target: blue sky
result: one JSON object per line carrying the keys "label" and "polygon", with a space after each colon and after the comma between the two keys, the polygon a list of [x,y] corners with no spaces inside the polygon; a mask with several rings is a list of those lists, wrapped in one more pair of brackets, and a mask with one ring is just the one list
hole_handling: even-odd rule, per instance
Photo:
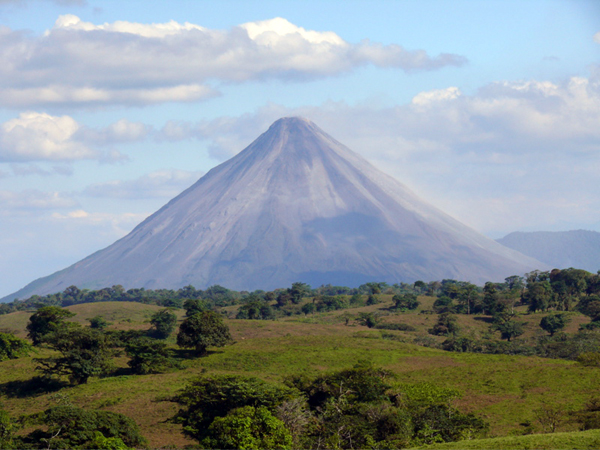
{"label": "blue sky", "polygon": [[512,231],[600,229],[600,2],[591,1],[426,1],[188,1],[0,0],[0,293],[3,297],[36,278],[61,269],[116,240],[211,168],[240,151],[281,116],[302,115],[443,210],[490,237],[500,237]]}

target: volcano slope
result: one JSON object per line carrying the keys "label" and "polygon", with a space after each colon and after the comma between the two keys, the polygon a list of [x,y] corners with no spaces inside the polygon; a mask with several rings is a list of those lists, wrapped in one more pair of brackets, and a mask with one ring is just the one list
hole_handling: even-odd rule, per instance
{"label": "volcano slope", "polygon": [[299,281],[314,285],[327,284],[356,286],[367,281],[393,282],[453,278],[479,283],[502,280],[508,276],[545,268],[543,264],[483,236],[420,199],[405,186],[376,168],[305,118],[281,118],[239,154],[211,170],[197,182],[141,223],[130,233],[110,246],[57,273],[35,281],[9,298],[62,291],[70,285],[86,288],[98,288],[120,284],[125,287],[176,288],[191,284],[199,289],[218,284],[237,290],[271,289]]}

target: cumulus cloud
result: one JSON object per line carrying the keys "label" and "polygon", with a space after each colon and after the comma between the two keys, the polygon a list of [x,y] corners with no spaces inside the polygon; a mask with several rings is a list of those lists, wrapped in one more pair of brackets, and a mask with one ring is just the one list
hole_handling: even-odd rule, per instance
{"label": "cumulus cloud", "polygon": [[[104,162],[115,162],[126,158],[116,150],[112,149],[105,151],[98,150],[98,146],[112,145],[117,143],[144,140],[152,128],[145,125],[128,121],[123,119],[102,129],[94,129],[83,126],[70,116],[53,116],[45,113],[33,112],[24,112],[17,117],[0,124],[0,162],[57,161],[71,161],[87,159],[93,159]],[[61,168],[56,171],[65,171],[64,166],[55,166]]]}
{"label": "cumulus cloud", "polygon": [[38,159],[51,160],[88,159],[95,156],[93,151],[80,143],[71,139],[80,127],[75,120],[68,116],[57,117],[42,113],[27,112],[21,113],[19,117],[3,123],[0,127],[0,158],[5,161],[34,160]]}
{"label": "cumulus cloud", "polygon": [[594,34],[593,38],[595,42],[600,44],[600,32],[598,32]]}
{"label": "cumulus cloud", "polygon": [[179,194],[202,176],[204,172],[177,170],[160,170],[148,174],[133,180],[116,180],[105,183],[96,184],[92,185],[85,189],[84,194],[93,197],[128,199],[171,198]]}
{"label": "cumulus cloud", "polygon": [[356,44],[348,43],[332,31],[307,30],[281,18],[242,24],[229,30],[213,30],[195,24],[174,22],[146,24],[123,21],[101,24],[86,23],[73,15],[59,16],[53,27],[41,36],[33,36],[6,28],[0,29],[0,100],[5,106],[26,107],[34,105],[58,105],[147,104],[167,102],[200,101],[219,94],[213,85],[219,82],[240,82],[265,79],[302,80],[338,75],[366,65],[411,71],[434,70],[448,66],[462,66],[467,60],[462,56],[447,54],[432,57],[422,50],[407,50],[399,45],[384,45],[366,40]]}

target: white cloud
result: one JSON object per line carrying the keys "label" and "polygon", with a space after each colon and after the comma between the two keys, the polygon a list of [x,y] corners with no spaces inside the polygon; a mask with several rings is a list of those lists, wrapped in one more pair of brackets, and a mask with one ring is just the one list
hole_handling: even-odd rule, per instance
{"label": "white cloud", "polygon": [[4,191],[0,191],[0,214],[6,216],[31,212],[34,213],[39,213],[40,210],[50,210],[72,208],[78,205],[77,201],[69,196],[59,192],[43,192],[36,190],[27,190],[22,192]]}
{"label": "white cloud", "polygon": [[84,192],[87,196],[96,197],[127,199],[172,198],[179,194],[199,179],[203,173],[199,172],[179,170],[160,170],[145,175],[135,180],[116,180],[104,183],[91,185]]}
{"label": "white cloud", "polygon": [[146,125],[138,122],[131,122],[126,119],[121,119],[116,122],[104,128],[97,129],[85,127],[81,127],[75,137],[87,143],[98,145],[110,145],[118,143],[142,141],[147,138],[152,131],[152,127]]}
{"label": "white cloud", "polygon": [[357,44],[348,43],[332,31],[306,30],[282,18],[246,23],[227,30],[212,30],[195,24],[174,22],[146,24],[121,21],[99,25],[83,21],[73,15],[59,16],[54,26],[41,36],[35,37],[6,28],[0,29],[0,100],[5,106],[28,107],[35,105],[76,105],[133,104],[140,105],[173,101],[180,102],[193,102],[219,95],[212,85],[219,82],[238,82],[273,78],[303,80],[338,75],[366,65],[400,69],[405,71],[432,70],[447,66],[462,66],[466,61],[462,56],[443,54],[432,58],[424,50],[409,51],[398,45],[383,45],[365,40]]}
{"label": "white cloud", "polygon": [[24,87],[0,89],[0,102],[7,106],[18,107],[28,107],[32,105],[61,105],[65,104],[76,105],[91,105],[114,104],[143,105],[152,103],[175,102],[192,102],[208,99],[220,95],[210,87],[197,84],[188,84],[169,87],[121,89],[117,87],[113,88],[101,88],[79,87],[71,85],[63,85],[54,84],[40,87]]}
{"label": "white cloud", "polygon": [[594,34],[593,38],[595,42],[600,44],[600,32],[598,32]]}
{"label": "white cloud", "polygon": [[[18,118],[10,119],[0,125],[0,162],[57,161],[71,161],[87,159],[92,159],[104,162],[112,162],[127,159],[117,150],[100,151],[95,147],[143,140],[151,133],[151,127],[139,123],[135,123],[122,119],[104,128],[98,129],[89,128],[81,125],[70,116],[53,116],[45,113],[33,112],[20,113]],[[59,173],[66,170],[64,166],[56,166],[60,168],[52,171]]]}
{"label": "white cloud", "polygon": [[224,160],[242,150],[274,121],[283,116],[299,115],[310,119],[327,132],[446,211],[483,231],[513,231],[529,223],[542,229],[568,217],[573,222],[594,224],[600,222],[600,185],[597,180],[600,167],[600,79],[596,74],[589,78],[574,77],[560,84],[543,81],[501,82],[490,84],[474,95],[464,95],[455,87],[419,93],[409,104],[386,108],[330,102],[318,107],[291,108],[269,104],[250,114],[194,123],[169,123],[158,133],[172,139],[196,138],[208,140],[212,156]]}
{"label": "white cloud", "polygon": [[459,88],[455,87],[449,87],[449,88],[430,91],[422,92],[416,95],[412,100],[412,104],[424,106],[434,104],[441,101],[457,99],[456,98],[461,95]]}
{"label": "white cloud", "polygon": [[90,159],[96,156],[95,152],[81,143],[73,140],[73,136],[80,128],[79,124],[69,116],[53,116],[43,113],[27,112],[20,114],[19,118],[12,119],[0,125],[0,161],[60,160]]}

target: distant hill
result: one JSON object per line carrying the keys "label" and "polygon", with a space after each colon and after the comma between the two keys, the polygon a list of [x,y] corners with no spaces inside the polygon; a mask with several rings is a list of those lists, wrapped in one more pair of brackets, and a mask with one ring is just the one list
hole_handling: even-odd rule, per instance
{"label": "distant hill", "polygon": [[559,269],[572,267],[586,270],[594,273],[600,270],[600,233],[594,231],[575,230],[562,232],[514,232],[496,241],[501,244]]}

